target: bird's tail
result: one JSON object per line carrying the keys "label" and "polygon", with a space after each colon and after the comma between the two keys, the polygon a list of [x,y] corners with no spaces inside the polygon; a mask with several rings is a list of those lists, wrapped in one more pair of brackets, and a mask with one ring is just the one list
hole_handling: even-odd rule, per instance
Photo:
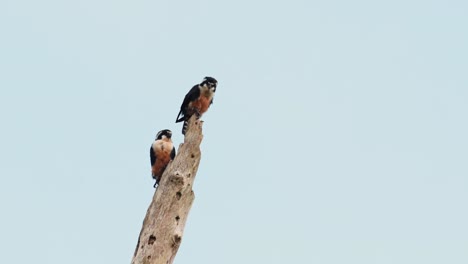
{"label": "bird's tail", "polygon": [[182,133],[184,136],[188,128],[188,120],[184,120],[182,128]]}
{"label": "bird's tail", "polygon": [[153,174],[152,173],[152,177],[155,181],[154,185],[153,186],[155,189],[156,187],[157,186],[159,182],[157,177]]}

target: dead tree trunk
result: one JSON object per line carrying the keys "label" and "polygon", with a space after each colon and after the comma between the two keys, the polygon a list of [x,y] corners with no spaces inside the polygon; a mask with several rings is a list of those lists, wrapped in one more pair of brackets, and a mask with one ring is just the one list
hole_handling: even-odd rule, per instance
{"label": "dead tree trunk", "polygon": [[201,157],[200,146],[203,137],[202,132],[202,120],[197,120],[193,116],[190,120],[183,144],[180,145],[176,156],[173,161],[169,164],[161,178],[160,184],[157,188],[146,214],[131,264],[172,264],[181,242],[183,233],[188,214],[194,199],[194,193],[192,190],[193,182],[196,175]]}

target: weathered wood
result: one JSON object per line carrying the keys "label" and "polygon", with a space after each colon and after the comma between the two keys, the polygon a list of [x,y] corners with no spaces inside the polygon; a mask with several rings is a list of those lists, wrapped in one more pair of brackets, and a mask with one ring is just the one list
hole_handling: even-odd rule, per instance
{"label": "weathered wood", "polygon": [[183,233],[188,214],[194,199],[194,193],[192,189],[193,184],[198,168],[201,157],[200,145],[203,138],[202,131],[202,120],[196,120],[194,115],[189,121],[188,130],[185,136],[184,143],[180,145],[176,156],[173,161],[169,164],[162,176],[160,183],[156,190],[151,203],[146,214],[131,264],[172,264],[182,240]]}

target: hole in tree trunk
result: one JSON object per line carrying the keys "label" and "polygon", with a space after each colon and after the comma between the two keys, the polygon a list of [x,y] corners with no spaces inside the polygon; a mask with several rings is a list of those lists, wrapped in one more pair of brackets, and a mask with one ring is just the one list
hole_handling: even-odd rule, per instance
{"label": "hole in tree trunk", "polygon": [[156,241],[156,237],[154,235],[150,235],[148,242],[149,245],[155,244],[153,243]]}
{"label": "hole in tree trunk", "polygon": [[177,235],[174,235],[173,240],[172,248],[173,246],[174,248],[179,246],[181,241],[181,236]]}

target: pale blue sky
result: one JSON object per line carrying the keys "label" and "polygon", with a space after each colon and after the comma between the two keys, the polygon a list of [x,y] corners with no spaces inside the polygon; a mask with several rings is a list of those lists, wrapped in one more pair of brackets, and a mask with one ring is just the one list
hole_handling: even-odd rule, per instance
{"label": "pale blue sky", "polygon": [[205,116],[202,158],[194,188],[196,197],[175,263],[234,264],[283,263],[360,264],[468,263],[468,138],[468,5],[466,1],[158,1],[113,1],[107,0],[59,1],[1,0],[0,5],[0,161],[0,249],[0,263],[78,264],[89,263],[130,263],[142,222],[153,193],[148,151],[157,131],[164,128],[173,129],[176,144],[181,143],[180,125],[173,123],[185,93],[206,75],[218,78],[219,85],[213,106]]}

